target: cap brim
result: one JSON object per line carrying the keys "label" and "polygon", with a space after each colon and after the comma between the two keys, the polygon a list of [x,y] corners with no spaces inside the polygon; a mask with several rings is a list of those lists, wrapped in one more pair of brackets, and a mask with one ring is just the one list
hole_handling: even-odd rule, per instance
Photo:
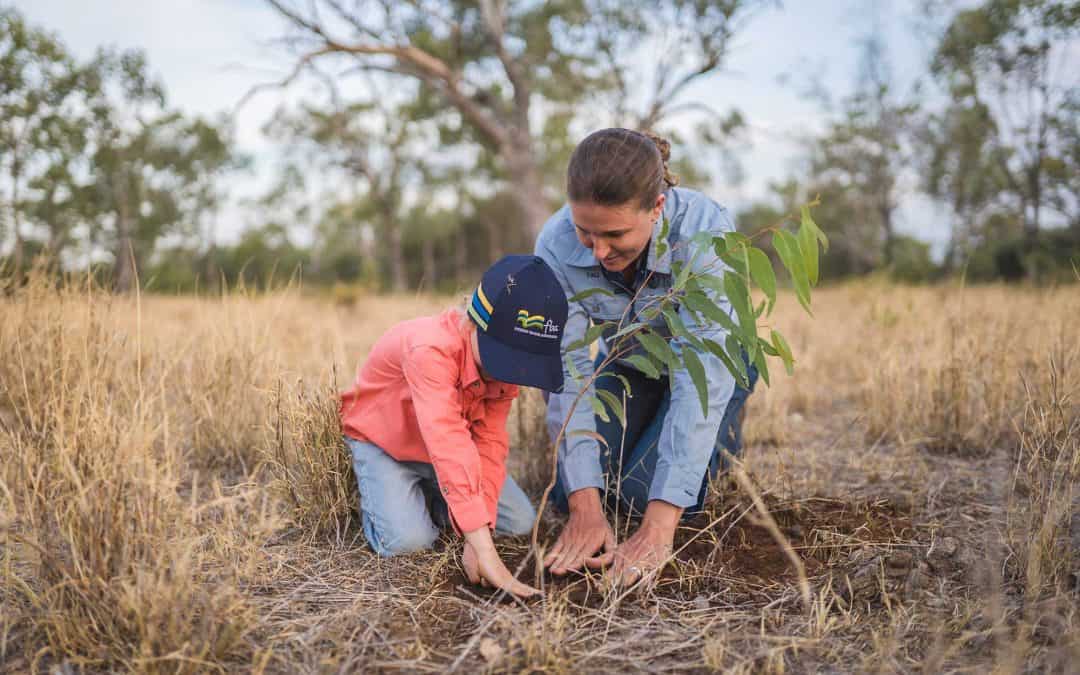
{"label": "cap brim", "polygon": [[495,340],[481,331],[477,331],[478,346],[484,370],[499,381],[536,388],[555,393],[561,392],[563,387],[563,372],[561,358],[557,355],[542,355],[511,348]]}

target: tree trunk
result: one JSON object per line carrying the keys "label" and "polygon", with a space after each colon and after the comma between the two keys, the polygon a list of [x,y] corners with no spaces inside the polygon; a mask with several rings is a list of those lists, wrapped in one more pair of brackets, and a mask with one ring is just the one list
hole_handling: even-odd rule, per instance
{"label": "tree trunk", "polygon": [[117,247],[114,253],[115,258],[114,265],[114,291],[121,293],[127,293],[133,288],[134,274],[134,251],[132,239],[126,233],[118,238]]}
{"label": "tree trunk", "polygon": [[384,228],[387,233],[391,278],[391,289],[395,292],[404,292],[407,288],[407,281],[403,247],[403,234],[400,226],[393,217],[384,218]]}
{"label": "tree trunk", "polygon": [[529,143],[520,141],[505,149],[504,156],[512,184],[512,196],[521,211],[523,232],[526,241],[533,242],[551,213],[543,189],[543,182],[534,153]]}
{"label": "tree trunk", "polygon": [[437,282],[437,270],[435,252],[435,245],[434,238],[430,236],[423,236],[421,244],[421,250],[423,274],[423,278],[421,282],[421,288],[431,289],[435,287]]}
{"label": "tree trunk", "polygon": [[464,232],[460,230],[454,235],[454,252],[455,272],[456,282],[459,289],[465,289],[470,288],[473,282],[468,277],[468,255],[467,240]]}
{"label": "tree trunk", "polygon": [[492,264],[496,261],[503,257],[503,230],[505,224],[491,219],[485,218],[483,222],[488,236],[488,264]]}
{"label": "tree trunk", "polygon": [[894,248],[895,236],[892,218],[892,208],[887,205],[881,207],[880,214],[884,231],[884,251],[883,259],[885,266],[892,265],[894,258]]}
{"label": "tree trunk", "polygon": [[24,265],[24,244],[21,234],[21,225],[17,207],[13,205],[12,210],[12,220],[15,244],[13,255],[13,268],[16,279],[21,279],[21,275]]}
{"label": "tree trunk", "polygon": [[12,224],[15,243],[15,247],[13,253],[13,262],[14,272],[16,280],[20,280],[22,270],[24,266],[24,244],[21,233],[21,226],[19,208],[19,187],[20,172],[18,168],[18,162],[16,159],[16,166],[13,170],[12,179],[12,193],[11,206]]}
{"label": "tree trunk", "polygon": [[114,197],[117,203],[116,222],[117,241],[116,245],[113,274],[114,290],[120,293],[125,293],[133,289],[134,265],[134,246],[130,233],[127,194],[123,175],[119,179],[114,175],[112,180],[115,191]]}

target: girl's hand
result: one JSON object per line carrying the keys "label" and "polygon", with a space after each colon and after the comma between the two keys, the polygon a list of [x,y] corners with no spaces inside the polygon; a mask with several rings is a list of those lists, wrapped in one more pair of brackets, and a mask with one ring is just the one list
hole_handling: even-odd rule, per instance
{"label": "girl's hand", "polygon": [[493,586],[521,598],[526,598],[541,594],[539,590],[514,578],[497,553],[489,529],[485,526],[464,534],[466,541],[463,553],[463,566],[470,582]]}

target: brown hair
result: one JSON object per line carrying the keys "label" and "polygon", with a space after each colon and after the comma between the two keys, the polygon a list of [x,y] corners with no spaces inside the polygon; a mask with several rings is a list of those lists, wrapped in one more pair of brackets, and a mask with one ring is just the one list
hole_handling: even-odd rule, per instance
{"label": "brown hair", "polygon": [[668,166],[671,144],[665,139],[649,132],[641,132],[623,128],[609,128],[594,132],[579,143],[572,153],[567,170],[567,192],[569,201],[588,202],[606,206],[619,206],[636,200],[641,209],[651,209],[661,191],[678,184],[678,177],[670,173]]}

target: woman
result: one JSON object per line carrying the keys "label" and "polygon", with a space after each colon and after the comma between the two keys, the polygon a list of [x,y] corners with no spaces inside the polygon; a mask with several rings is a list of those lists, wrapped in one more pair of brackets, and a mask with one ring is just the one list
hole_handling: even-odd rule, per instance
{"label": "woman", "polygon": [[[629,383],[631,397],[626,398],[626,429],[615,417],[605,422],[587,405],[570,410],[581,384],[567,374],[565,391],[548,399],[548,423],[553,439],[569,415],[565,438],[559,449],[558,478],[552,501],[571,515],[544,564],[558,575],[585,565],[596,568],[613,563],[614,578],[626,584],[657,571],[671,553],[675,529],[684,514],[700,511],[709,481],[723,466],[724,450],[736,455],[741,447],[739,411],[750,392],[736,385],[734,378],[714,354],[696,350],[708,377],[709,415],[703,415],[696,390],[685,370],[651,380],[623,359],[608,366],[615,377],[598,377],[595,384],[623,400],[623,388]],[[535,252],[550,265],[568,297],[593,288],[606,289],[571,304],[562,345],[578,342],[591,322],[639,320],[637,311],[671,289],[673,261],[716,270],[719,263],[710,248],[696,251],[691,238],[700,231],[718,235],[734,230],[730,212],[699,192],[677,187],[677,179],[667,170],[671,144],[659,137],[616,127],[592,133],[574,149],[567,171],[568,203],[548,220],[536,242]],[[617,547],[602,507],[616,503],[643,516],[638,530]],[[718,325],[702,325],[688,311],[678,311],[690,331],[724,342],[725,332]],[[595,369],[586,346],[568,354],[586,379]],[[668,222],[666,253],[658,255],[657,246],[665,218]],[[658,332],[669,335],[662,316],[650,321]],[[694,347],[677,338],[669,343],[676,352]],[[716,302],[730,313],[730,304],[721,296]],[[751,389],[758,373],[750,367]]]}
{"label": "woman", "polygon": [[403,322],[390,329],[373,347],[352,388],[342,395],[340,413],[345,439],[351,451],[362,500],[362,523],[366,540],[379,555],[390,556],[429,547],[448,523],[464,534],[463,564],[470,581],[493,585],[524,598],[540,591],[514,579],[495,551],[491,533],[518,534],[529,532],[536,512],[519,486],[505,473],[508,451],[507,416],[520,384],[558,392],[563,382],[559,339],[568,314],[565,296],[548,265],[535,256],[507,256],[488,269],[465,310],[451,309],[439,315]]}

